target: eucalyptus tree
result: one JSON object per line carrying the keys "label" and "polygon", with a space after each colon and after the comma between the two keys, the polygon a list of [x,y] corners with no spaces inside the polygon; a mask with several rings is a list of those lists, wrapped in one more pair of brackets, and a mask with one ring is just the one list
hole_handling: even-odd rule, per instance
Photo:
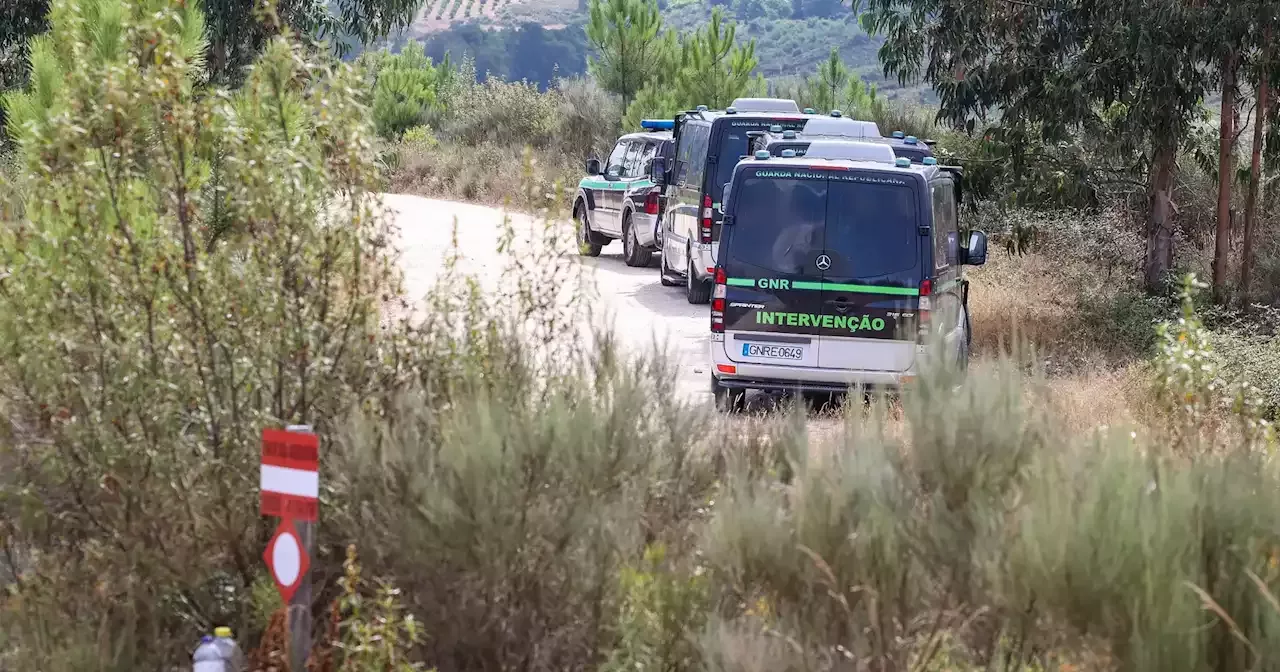
{"label": "eucalyptus tree", "polygon": [[1274,22],[1280,18],[1280,3],[1273,0],[1261,0],[1254,16],[1253,34],[1256,39],[1255,53],[1252,62],[1252,67],[1246,68],[1246,74],[1252,82],[1254,107],[1249,174],[1245,200],[1242,255],[1240,267],[1240,297],[1245,306],[1249,304],[1254,261],[1253,243],[1257,227],[1258,203],[1262,187],[1264,146],[1273,161],[1280,152],[1280,126],[1277,122],[1278,114],[1276,93],[1280,88],[1280,58],[1275,47]]}
{"label": "eucalyptus tree", "polygon": [[[924,80],[933,86],[940,99],[939,121],[971,132],[980,123],[992,125],[992,136],[1017,146],[1026,141],[1056,143],[1086,132],[1106,133],[1112,160],[1145,177],[1147,195],[1145,283],[1151,291],[1161,288],[1174,260],[1174,190],[1180,144],[1199,108],[1213,72],[1204,67],[1203,35],[1209,10],[1177,0],[1008,0],[993,3],[982,0],[863,0],[863,25],[886,38],[879,54],[886,73],[905,82]],[[998,120],[990,121],[992,111],[999,111]]]}

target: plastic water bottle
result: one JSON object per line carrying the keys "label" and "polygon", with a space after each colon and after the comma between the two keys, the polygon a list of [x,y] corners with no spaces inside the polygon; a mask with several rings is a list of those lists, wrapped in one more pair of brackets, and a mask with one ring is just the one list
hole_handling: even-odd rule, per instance
{"label": "plastic water bottle", "polygon": [[214,634],[215,638],[214,643],[223,657],[226,672],[244,672],[247,667],[247,659],[232,637],[232,632],[230,628],[224,626],[215,628]]}
{"label": "plastic water bottle", "polygon": [[247,661],[232,636],[231,630],[226,627],[217,627],[213,636],[206,635],[201,638],[201,642],[193,654],[193,672],[244,672],[247,666]]}
{"label": "plastic water bottle", "polygon": [[209,635],[204,635],[201,639],[200,643],[193,653],[193,663],[192,672],[229,672],[229,669],[217,644],[214,637]]}

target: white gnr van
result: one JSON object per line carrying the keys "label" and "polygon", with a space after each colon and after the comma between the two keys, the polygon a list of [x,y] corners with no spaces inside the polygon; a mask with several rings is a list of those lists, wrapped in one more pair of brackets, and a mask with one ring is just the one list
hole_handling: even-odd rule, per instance
{"label": "white gnr van", "polygon": [[927,337],[939,337],[962,363],[968,356],[967,284],[962,278],[962,266],[984,264],[987,241],[984,232],[972,232],[963,246],[959,244],[958,213],[961,179],[960,169],[940,166],[932,156],[915,165],[882,142],[813,139],[802,158],[788,150],[779,158],[764,150],[737,165],[727,186],[711,306],[712,389],[720,409],[736,409],[748,389],[840,393],[855,385],[896,386],[913,376]]}

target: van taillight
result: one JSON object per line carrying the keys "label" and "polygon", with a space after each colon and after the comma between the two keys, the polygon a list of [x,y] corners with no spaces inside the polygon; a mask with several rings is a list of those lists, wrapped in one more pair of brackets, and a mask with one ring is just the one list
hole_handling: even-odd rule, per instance
{"label": "van taillight", "polygon": [[659,211],[659,196],[656,191],[652,191],[646,196],[644,204],[644,212],[648,215],[657,215]]}
{"label": "van taillight", "polygon": [[705,243],[712,243],[712,201],[710,195],[704,195],[700,232],[700,242]]}
{"label": "van taillight", "polygon": [[714,271],[714,282],[711,306],[711,332],[716,333],[724,333],[724,317],[726,294],[726,274],[723,268],[717,266]]}
{"label": "van taillight", "polygon": [[920,283],[918,309],[917,313],[918,319],[918,342],[924,343],[927,339],[929,335],[930,327],[929,320],[931,308],[931,295],[932,285],[930,279],[925,279]]}

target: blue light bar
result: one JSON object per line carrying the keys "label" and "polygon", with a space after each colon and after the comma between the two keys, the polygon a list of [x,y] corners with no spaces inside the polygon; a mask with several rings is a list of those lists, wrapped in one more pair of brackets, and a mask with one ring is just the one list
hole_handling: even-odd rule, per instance
{"label": "blue light bar", "polygon": [[674,127],[674,120],[667,120],[645,119],[640,122],[640,126],[643,128],[653,130],[672,130]]}

